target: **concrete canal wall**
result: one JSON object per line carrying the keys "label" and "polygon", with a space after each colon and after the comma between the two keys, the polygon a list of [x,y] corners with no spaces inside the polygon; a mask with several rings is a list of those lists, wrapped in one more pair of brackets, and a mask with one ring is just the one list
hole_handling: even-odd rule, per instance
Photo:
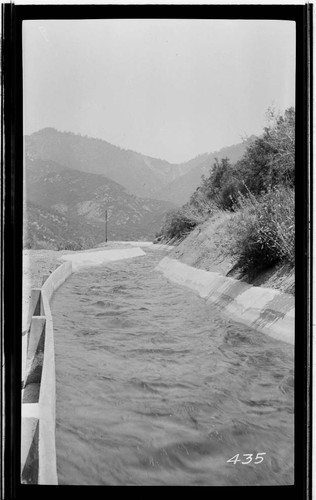
{"label": "concrete canal wall", "polygon": [[32,484],[58,484],[57,475],[55,439],[55,407],[56,401],[55,378],[55,362],[53,324],[50,306],[50,301],[54,292],[72,273],[72,262],[65,262],[54,271],[47,279],[40,289],[32,289],[27,328],[22,338],[22,417],[21,440],[21,482]]}
{"label": "concrete canal wall", "polygon": [[139,256],[146,255],[140,248],[131,248],[94,252],[80,252],[63,256],[64,263],[59,266],[44,282],[41,287],[32,289],[27,320],[22,336],[22,414],[21,437],[21,482],[25,484],[42,484],[51,485],[58,484],[55,439],[56,388],[53,320],[50,308],[50,301],[54,293],[73,272],[88,266],[102,265],[107,262]]}
{"label": "concrete canal wall", "polygon": [[158,265],[156,269],[161,271],[167,278],[176,283],[192,289],[209,302],[217,304],[225,314],[238,321],[274,338],[294,345],[294,297],[289,294],[282,293],[277,290],[254,286],[216,273],[195,268],[166,256]]}
{"label": "concrete canal wall", "polygon": [[111,261],[115,261],[125,259],[141,256],[145,256],[146,254],[141,248],[137,247],[133,247],[133,248],[105,250],[106,251],[84,252],[80,252],[73,254],[67,254],[62,256],[61,259],[67,261],[72,261],[73,270],[77,271],[86,267],[101,265]]}

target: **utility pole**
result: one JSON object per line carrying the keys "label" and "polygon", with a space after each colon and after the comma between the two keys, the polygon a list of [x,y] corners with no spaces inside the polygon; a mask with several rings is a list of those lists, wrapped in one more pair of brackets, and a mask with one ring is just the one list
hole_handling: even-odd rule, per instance
{"label": "utility pole", "polygon": [[105,241],[107,244],[107,208],[105,211]]}

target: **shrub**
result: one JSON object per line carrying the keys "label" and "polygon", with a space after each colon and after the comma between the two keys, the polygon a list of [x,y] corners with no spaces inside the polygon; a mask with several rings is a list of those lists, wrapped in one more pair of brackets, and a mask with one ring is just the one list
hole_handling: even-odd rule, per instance
{"label": "shrub", "polygon": [[201,184],[192,195],[189,203],[206,214],[205,207],[206,205],[210,216],[216,209],[229,210],[233,210],[240,192],[243,191],[243,183],[238,169],[233,165],[231,165],[228,158],[224,158],[220,160],[216,159],[212,169],[210,172],[209,177],[202,176]]}
{"label": "shrub", "polygon": [[239,170],[239,174],[250,190],[255,194],[259,194],[262,190],[266,191],[270,186],[283,185],[294,186],[295,141],[295,113],[294,108],[290,108],[285,111],[283,116],[276,114],[273,110],[269,109],[267,113],[269,122],[265,128],[262,136],[257,138],[247,149],[242,158],[236,163],[235,168]]}
{"label": "shrub", "polygon": [[208,176],[202,176],[201,183],[192,196],[189,203],[197,207],[202,199],[214,202],[219,209],[232,210],[237,197],[238,191],[242,190],[243,183],[247,185],[254,195],[258,195],[263,191],[267,191],[271,186],[286,185],[290,187],[294,187],[295,139],[295,113],[294,108],[290,108],[285,111],[283,116],[277,114],[270,108],[267,113],[268,123],[262,136],[256,138],[247,148],[241,159],[232,165],[227,157],[220,160],[216,158]]}
{"label": "shrub", "polygon": [[247,148],[241,159],[232,165],[228,158],[216,159],[208,177],[202,176],[201,183],[191,196],[189,203],[177,210],[170,211],[160,232],[155,239],[161,238],[168,241],[183,238],[190,233],[195,226],[210,217],[219,209],[239,212],[232,224],[232,230],[237,242],[232,252],[237,255],[241,266],[263,268],[284,260],[294,265],[294,174],[295,152],[295,108],[288,108],[282,116],[270,109],[267,113],[269,122],[261,136],[256,138]]}
{"label": "shrub", "polygon": [[240,181],[236,179],[233,179],[225,185],[222,190],[218,199],[217,204],[220,209],[234,211],[239,198],[241,194],[245,192],[244,184]]}
{"label": "shrub", "polygon": [[83,248],[83,245],[81,241],[66,241],[63,246],[63,249],[67,250],[71,250],[75,251],[84,249]]}
{"label": "shrub", "polygon": [[32,247],[33,249],[42,250],[49,250],[54,248],[54,244],[50,241],[46,240],[39,240],[35,242],[35,243]]}
{"label": "shrub", "polygon": [[295,240],[294,215],[294,190],[285,186],[271,188],[264,194],[257,198],[250,192],[246,195],[240,195],[237,205],[239,210],[229,224],[229,229],[232,233],[234,244],[229,252],[238,258],[237,266],[244,271],[267,268],[281,262],[287,262],[294,266],[295,254],[294,244]]}
{"label": "shrub", "polygon": [[198,210],[188,204],[180,208],[171,211],[167,214],[165,222],[162,228],[160,233],[162,236],[164,241],[169,242],[173,241],[174,242],[183,238],[189,234],[197,225],[205,221],[206,216]]}
{"label": "shrub", "polygon": [[221,159],[220,161],[216,158],[212,168],[208,177],[202,176],[201,184],[192,195],[189,203],[197,208],[201,202],[215,204],[219,208],[221,208],[221,195],[223,188],[229,184],[234,178],[235,171],[228,158]]}

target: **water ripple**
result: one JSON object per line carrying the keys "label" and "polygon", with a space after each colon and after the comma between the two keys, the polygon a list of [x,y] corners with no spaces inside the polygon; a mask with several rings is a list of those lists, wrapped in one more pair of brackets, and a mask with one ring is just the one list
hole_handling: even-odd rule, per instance
{"label": "water ripple", "polygon": [[[56,433],[58,475],[60,484],[157,485],[260,485],[293,484],[294,394],[293,354],[291,347],[223,317],[218,309],[182,287],[169,283],[154,267],[165,254],[161,251],[146,249],[147,257],[117,262],[72,275],[53,298],[52,307],[54,323],[57,384]],[[227,460],[238,453],[258,454],[267,453],[261,465],[230,464]]]}

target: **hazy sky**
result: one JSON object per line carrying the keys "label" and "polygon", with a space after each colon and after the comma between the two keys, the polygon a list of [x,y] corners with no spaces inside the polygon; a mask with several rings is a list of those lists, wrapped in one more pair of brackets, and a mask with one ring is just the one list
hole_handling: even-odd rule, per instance
{"label": "hazy sky", "polygon": [[210,152],[241,141],[241,137],[262,132],[267,108],[272,105],[281,111],[295,103],[295,22],[281,21],[188,20],[133,20],[23,21],[24,131],[28,134],[45,127],[49,127],[104,139],[113,144],[173,162],[188,160],[201,153]]}

